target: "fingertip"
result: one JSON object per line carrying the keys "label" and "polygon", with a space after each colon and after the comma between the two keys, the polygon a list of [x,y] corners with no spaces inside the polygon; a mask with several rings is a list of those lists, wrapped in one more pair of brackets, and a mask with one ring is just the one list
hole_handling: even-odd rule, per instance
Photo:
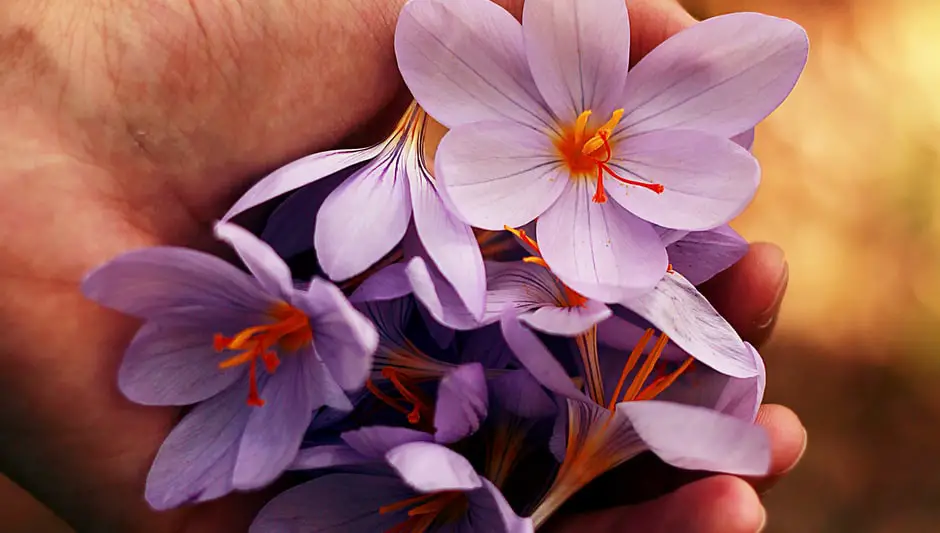
{"label": "fingertip", "polygon": [[673,0],[631,0],[627,2],[630,17],[631,27],[631,63],[635,63],[668,38],[697,22],[695,18],[678,2]]}
{"label": "fingertip", "polygon": [[757,494],[751,485],[738,477],[726,475],[719,475],[693,483],[682,488],[676,494],[683,493],[690,507],[699,509],[698,513],[686,516],[687,521],[677,524],[677,528],[669,530],[674,532],[685,531],[700,533],[716,533],[720,532],[737,533],[754,533],[763,528],[766,518],[766,512]]}
{"label": "fingertip", "polygon": [[767,430],[771,443],[771,461],[770,474],[766,477],[750,480],[760,493],[768,490],[777,482],[796,467],[806,451],[808,442],[808,434],[797,414],[787,407],[780,405],[765,405],[760,408],[755,422]]}

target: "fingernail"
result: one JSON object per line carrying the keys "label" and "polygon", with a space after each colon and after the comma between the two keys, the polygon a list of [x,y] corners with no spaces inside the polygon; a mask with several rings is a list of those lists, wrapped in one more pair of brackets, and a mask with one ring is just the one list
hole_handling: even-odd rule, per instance
{"label": "fingernail", "polygon": [[780,474],[785,475],[791,472],[799,463],[802,459],[807,450],[808,442],[808,432],[804,426],[803,431],[804,435],[802,447],[798,455],[791,465],[787,469]]}
{"label": "fingernail", "polygon": [[760,331],[771,329],[773,327],[782,305],[788,284],[789,274],[789,265],[784,259],[782,262],[781,273],[777,283],[777,290],[771,304],[764,311],[759,314],[755,320],[755,328]]}
{"label": "fingernail", "polygon": [[757,529],[757,533],[760,533],[764,531],[767,525],[768,518],[766,508],[762,506],[761,505],[762,519],[759,528]]}

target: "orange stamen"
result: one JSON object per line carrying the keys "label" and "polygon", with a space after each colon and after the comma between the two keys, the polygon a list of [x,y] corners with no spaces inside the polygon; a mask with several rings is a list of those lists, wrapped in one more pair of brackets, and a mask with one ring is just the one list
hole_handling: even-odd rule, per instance
{"label": "orange stamen", "polygon": [[640,401],[652,400],[674,383],[692,364],[694,359],[689,357],[674,371],[668,375],[657,379],[637,395],[637,400]]}
{"label": "orange stamen", "polygon": [[546,261],[542,257],[531,256],[523,258],[523,262],[540,265],[545,268],[550,270],[550,268]]}
{"label": "orange stamen", "polygon": [[425,533],[432,525],[442,525],[457,520],[465,513],[470,502],[462,491],[444,491],[435,493],[421,495],[379,508],[379,514],[386,514],[399,511],[415,505],[408,513],[408,518],[403,522],[385,531],[385,533]]}
{"label": "orange stamen", "polygon": [[527,235],[526,231],[524,229],[520,230],[517,230],[508,226],[504,225],[504,229],[510,232],[517,238],[528,246],[533,249],[533,251],[540,254],[540,250],[536,241]]}
{"label": "orange stamen", "polygon": [[401,370],[390,367],[384,367],[380,374],[386,379],[390,381],[405,402],[409,403],[413,406],[409,408],[401,401],[394,398],[382,391],[369,379],[366,383],[368,390],[380,400],[399,412],[406,415],[409,422],[414,425],[420,425],[426,429],[433,430],[433,415],[434,411],[433,402],[421,391],[416,382],[408,378]]}
{"label": "orange stamen", "polygon": [[636,365],[642,353],[655,331],[651,328],[645,331],[631,353],[621,375],[617,385],[608,406],[608,410],[613,411],[619,397],[628,375]]}
{"label": "orange stamen", "polygon": [[636,400],[638,394],[654,368],[663,350],[668,342],[668,336],[664,334],[660,334],[659,338],[647,357],[624,396],[622,401],[632,401]]}
{"label": "orange stamen", "polygon": [[278,355],[272,348],[276,346],[283,350],[294,351],[311,342],[313,337],[308,317],[301,311],[284,302],[279,302],[267,313],[277,321],[270,324],[255,326],[244,329],[231,338],[217,333],[213,339],[213,347],[218,353],[227,350],[241,350],[241,352],[219,363],[218,367],[223,370],[244,364],[249,364],[249,392],[247,403],[253,406],[262,406],[265,402],[260,398],[257,380],[257,362],[260,358],[268,373],[274,373],[280,363]]}

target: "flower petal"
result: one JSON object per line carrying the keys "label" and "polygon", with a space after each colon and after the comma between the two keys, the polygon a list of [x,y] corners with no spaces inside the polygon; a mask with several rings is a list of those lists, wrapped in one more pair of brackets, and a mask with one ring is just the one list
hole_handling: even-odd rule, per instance
{"label": "flower petal", "polygon": [[334,285],[320,278],[313,278],[303,301],[311,321],[316,349],[329,371],[333,379],[346,391],[355,390],[363,386],[372,364],[373,355],[378,345],[378,334],[373,324],[350,304],[340,290]]}
{"label": "flower petal", "polygon": [[390,450],[404,444],[415,442],[432,442],[432,437],[428,433],[407,428],[380,426],[371,426],[343,433],[341,439],[360,454],[371,459],[382,461]]}
{"label": "flower petal", "polygon": [[438,193],[432,178],[416,157],[409,159],[409,168],[414,225],[424,249],[437,268],[457,293],[468,311],[477,319],[482,318],[485,302],[485,276],[481,251],[471,228],[448,211]]}
{"label": "flower petal", "polygon": [[326,468],[364,464],[375,462],[374,458],[364,456],[345,444],[337,445],[324,445],[301,449],[288,467],[288,470],[312,470]]}
{"label": "flower petal", "polygon": [[239,443],[251,410],[245,403],[246,379],[242,381],[244,387],[237,385],[197,406],[183,418],[170,433],[159,449],[147,478],[145,493],[146,500],[154,509],[164,510],[176,507],[184,503],[206,501],[221,497],[233,490],[231,478]]}
{"label": "flower petal", "polygon": [[568,177],[562,167],[549,136],[510,122],[480,122],[461,126],[451,130],[443,137],[437,152],[435,169],[440,191],[449,207],[463,220],[473,226],[493,230],[501,230],[507,225],[513,227],[522,226],[539,216],[555,202],[567,185]]}
{"label": "flower petal", "polygon": [[503,334],[507,343],[519,361],[531,374],[536,380],[551,391],[566,397],[584,401],[589,401],[585,395],[575,387],[571,377],[567,374],[561,365],[532,331],[523,326],[517,317],[507,313],[502,317],[500,322]]}
{"label": "flower petal", "polygon": [[416,493],[394,476],[378,474],[350,474],[342,473],[323,476],[290,489],[276,497],[263,508],[250,527],[250,533],[372,533],[386,531],[408,519],[407,508],[384,514],[379,513],[379,508],[416,497]]}
{"label": "flower petal", "polygon": [[633,134],[666,129],[695,129],[726,137],[734,136],[752,128],[781,104],[796,84],[808,57],[808,41],[805,31],[792,21],[754,13],[737,13],[712,18],[694,25],[670,38],[651,52],[630,71],[623,94],[625,114],[612,139],[616,139],[618,132]]}
{"label": "flower petal", "polygon": [[194,404],[218,394],[243,376],[244,372],[237,368],[221,370],[218,365],[223,359],[212,347],[212,334],[201,328],[167,327],[149,321],[141,327],[128,347],[118,373],[118,386],[131,401],[146,405],[185,405]]}
{"label": "flower petal", "polygon": [[393,300],[411,294],[412,290],[411,284],[405,271],[407,265],[403,263],[394,263],[369,276],[353,293],[349,298],[350,302],[358,303]]}
{"label": "flower petal", "polygon": [[551,416],[557,411],[556,404],[529,372],[523,369],[506,371],[490,379],[488,385],[492,395],[500,408],[524,418],[536,419]]}
{"label": "flower petal", "polygon": [[407,143],[403,141],[399,145],[386,151],[342,183],[326,198],[317,215],[314,237],[315,247],[320,265],[330,278],[337,281],[345,280],[363,272],[384,256],[402,240],[412,215],[407,172],[402,160],[402,150],[407,150]]}
{"label": "flower petal", "polygon": [[750,152],[752,150],[756,137],[756,133],[754,127],[740,134],[734,136],[730,139]]}
{"label": "flower petal", "polygon": [[760,178],[760,167],[756,159],[746,150],[728,139],[692,130],[666,130],[646,133],[625,138],[615,150],[610,166],[625,178],[664,185],[661,195],[645,188],[622,184],[609,177],[605,180],[609,196],[636,216],[663,227],[684,230],[707,230],[726,223],[742,212],[755,194]]}
{"label": "flower petal", "polygon": [[566,301],[563,289],[550,271],[541,265],[519,261],[509,262],[486,261],[485,265],[487,276],[487,288],[485,322],[489,323],[497,320],[506,310],[513,309],[520,313],[530,311],[548,306],[553,307],[564,305]]}
{"label": "flower petal", "polygon": [[488,394],[484,367],[479,363],[471,363],[461,365],[447,373],[441,380],[438,390],[434,419],[436,430],[434,435],[435,441],[444,444],[454,443],[476,432],[487,415],[488,409]]}
{"label": "flower petal", "polygon": [[672,341],[699,361],[722,373],[735,377],[744,378],[758,375],[758,370],[753,355],[732,327],[690,283],[677,273],[670,273],[651,291],[641,296],[622,302],[623,306],[635,313],[669,336]]}
{"label": "flower petal", "polygon": [[234,224],[219,222],[214,227],[215,237],[231,245],[252,274],[269,293],[276,295],[283,299],[288,300],[293,292],[293,282],[289,268],[271,247],[246,230]]}
{"label": "flower petal", "polygon": [[316,216],[323,203],[333,190],[355,171],[354,167],[340,171],[328,178],[300,188],[287,196],[268,217],[260,238],[274,249],[280,257],[288,259],[296,255],[313,249]]}
{"label": "flower petal", "polygon": [[406,83],[420,105],[433,117],[448,128],[479,121],[510,119],[532,128],[549,129],[552,121],[537,90],[526,63],[521,25],[507,11],[486,0],[413,0],[405,5],[399,17],[395,35],[395,49],[399,68]]}
{"label": "flower petal", "polygon": [[183,248],[171,247],[154,247],[125,253],[90,272],[82,282],[82,291],[85,296],[107,307],[141,318],[150,318],[195,307],[202,307],[208,312],[217,309],[252,315],[266,312],[276,300],[262,289],[257,281],[229,263],[211,255]]}
{"label": "flower petal", "polygon": [[557,307],[543,307],[529,313],[520,314],[519,319],[533,329],[546,333],[571,337],[582,333],[611,316],[612,312],[608,306],[595,300],[588,300],[583,306]]}
{"label": "flower petal", "polygon": [[279,366],[273,375],[268,377],[260,391],[261,398],[265,401],[265,405],[252,408],[239,448],[233,474],[233,485],[240,490],[250,490],[264,486],[275,480],[291,463],[298,453],[304,433],[312,418],[314,409],[321,406],[313,404],[315,399],[311,385],[316,381],[311,375],[318,368],[306,359],[315,357],[310,350],[281,358]]}
{"label": "flower petal", "polygon": [[323,152],[307,156],[282,167],[260,181],[245,193],[221,219],[227,221],[236,215],[281,195],[327,177],[342,170],[367,161],[377,156],[385,148],[385,143],[381,143],[364,149],[348,149]]}
{"label": "flower petal", "polygon": [[432,492],[452,490],[472,490],[482,486],[482,479],[474,470],[473,466],[462,456],[441,445],[424,442],[414,442],[399,446],[389,451],[385,456],[388,462],[408,485],[420,492]]}
{"label": "flower petal", "polygon": [[473,329],[479,326],[479,322],[472,316],[455,290],[446,280],[420,257],[414,257],[409,262],[405,271],[417,299],[422,303],[434,320],[450,328],[461,330]]}
{"label": "flower petal", "polygon": [[731,228],[726,225],[711,230],[699,232],[690,232],[681,239],[666,248],[672,267],[694,285],[700,285],[720,272],[724,271],[746,255],[749,247],[747,241]]}
{"label": "flower petal", "polygon": [[664,461],[679,468],[755,476],[766,475],[770,466],[770,445],[768,435],[762,427],[705,408],[658,401],[621,402],[617,407],[617,415],[628,418],[634,429],[649,449]]}
{"label": "flower petal", "polygon": [[532,75],[542,96],[562,123],[573,125],[580,113],[587,110],[593,111],[599,124],[603,124],[619,105],[627,75],[630,53],[630,26],[625,3],[620,0],[526,0],[523,13],[523,27],[526,55]]}
{"label": "flower petal", "polygon": [[470,505],[466,519],[468,525],[472,523],[472,529],[461,529],[460,531],[466,533],[470,531],[493,533],[534,533],[532,518],[524,518],[517,515],[496,486],[487,479],[483,479],[483,487],[469,493]]}
{"label": "flower petal", "polygon": [[503,338],[499,325],[495,323],[467,333],[458,340],[460,348],[459,359],[460,363],[478,362],[488,369],[503,369],[508,367],[515,357]]}
{"label": "flower petal", "polygon": [[756,349],[751,344],[745,343],[753,356],[758,369],[758,375],[752,378],[738,379],[732,379],[724,389],[715,404],[714,409],[719,412],[750,422],[755,420],[762,401],[766,384],[766,372],[764,363]]}
{"label": "flower petal", "polygon": [[587,180],[580,180],[571,184],[559,200],[537,222],[537,238],[543,257],[557,277],[574,290],[587,297],[604,302],[614,302],[631,294],[641,293],[653,287],[666,270],[668,262],[666,252],[658,235],[650,224],[634,216],[613,202],[594,203]]}

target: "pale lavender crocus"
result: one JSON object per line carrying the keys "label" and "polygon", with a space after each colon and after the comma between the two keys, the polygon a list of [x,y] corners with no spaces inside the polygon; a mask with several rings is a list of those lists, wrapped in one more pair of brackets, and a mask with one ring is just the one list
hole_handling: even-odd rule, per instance
{"label": "pale lavender crocus", "polygon": [[425,137],[429,119],[421,108],[412,104],[389,137],[376,145],[361,149],[334,150],[311,155],[284,166],[258,182],[238,200],[222,219],[227,220],[255,206],[332,176],[343,175],[341,183],[333,191],[299,191],[287,199],[273,217],[285,235],[274,236],[278,240],[291,240],[295,249],[298,239],[312,238],[321,269],[334,281],[343,281],[362,273],[390,252],[402,239],[411,224],[430,258],[470,312],[478,317],[482,313],[484,302],[484,278],[481,254],[471,228],[451,214],[442,202],[434,178],[425,165]]}
{"label": "pale lavender crocus", "polygon": [[468,533],[526,533],[534,531],[531,519],[517,516],[496,486],[489,480],[479,475],[465,457],[443,446],[427,441],[423,433],[399,428],[367,428],[348,436],[346,440],[362,457],[382,462],[371,467],[360,467],[357,472],[328,474],[293,488],[278,496],[262,509],[250,528],[250,533],[306,533],[311,531],[345,533],[426,533],[458,531]]}
{"label": "pale lavender crocus", "polygon": [[[551,487],[532,515],[536,526],[543,524],[565,501],[596,477],[646,451],[651,451],[667,463],[680,468],[756,476],[766,474],[770,465],[769,441],[765,431],[753,423],[764,390],[764,368],[757,351],[747,345],[752,363],[758,370],[757,374],[746,378],[736,378],[717,372],[705,365],[693,365],[693,357],[673,344],[667,351],[668,336],[661,334],[647,354],[643,354],[655,332],[614,318],[611,344],[620,345],[621,349],[600,348],[599,391],[580,392],[561,365],[536,336],[510,314],[501,323],[507,341],[519,359],[544,386],[567,398],[567,412],[559,420],[551,447],[562,464]],[[588,381],[590,372],[583,370],[581,377]]]}
{"label": "pale lavender crocus", "polygon": [[730,137],[747,145],[751,129],[783,101],[796,83],[808,55],[806,32],[792,21],[751,13],[720,16],[694,25],[664,42],[627,73],[630,53],[629,19],[623,0],[530,0],[525,3],[521,25],[505,10],[486,0],[411,0],[400,14],[395,41],[398,64],[409,89],[429,114],[450,129],[439,146],[435,167],[441,193],[451,210],[471,225],[486,229],[522,226],[537,218],[537,235],[545,260],[566,284],[587,297],[611,303],[651,289],[667,271],[667,254],[654,226],[697,232],[725,224],[745,207],[755,193],[761,171],[754,157]]}
{"label": "pale lavender crocus", "polygon": [[661,230],[660,235],[665,246],[672,269],[681,274],[693,285],[699,285],[735,264],[746,255],[749,248],[747,241],[727,224],[711,230],[690,232],[671,230]]}
{"label": "pale lavender crocus", "polygon": [[90,273],[82,284],[85,295],[103,305],[145,320],[126,351],[118,377],[119,388],[132,401],[147,405],[195,405],[171,432],[159,450],[147,478],[146,499],[156,509],[166,509],[188,502],[215,499],[234,490],[256,489],[273,481],[294,459],[314,411],[323,405],[346,411],[353,407],[345,392],[361,389],[367,377],[378,340],[374,327],[331,283],[315,278],[303,292],[294,287],[288,268],[271,248],[246,231],[229,223],[218,223],[215,236],[231,244],[251,274],[213,256],[184,248],[158,247],[125,253]]}

